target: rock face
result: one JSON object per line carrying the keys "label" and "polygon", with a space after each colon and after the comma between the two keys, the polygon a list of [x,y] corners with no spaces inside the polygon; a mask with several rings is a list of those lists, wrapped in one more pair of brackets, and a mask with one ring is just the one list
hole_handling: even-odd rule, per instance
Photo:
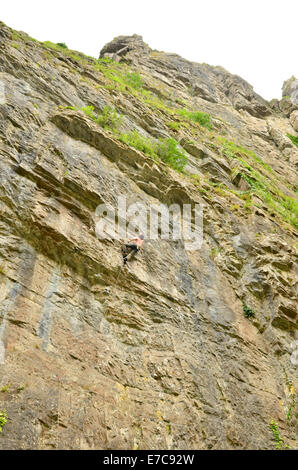
{"label": "rock face", "polygon": [[[139,36],[117,38],[102,49],[100,61],[51,45],[42,44],[1,24],[0,39],[0,411],[6,409],[8,419],[0,435],[0,449],[275,449],[275,440],[269,423],[273,418],[286,445],[295,448],[297,369],[297,278],[295,221],[293,216],[298,148],[287,136],[298,131],[286,116],[257,95],[246,81],[218,67],[188,62],[179,56],[151,50]],[[96,235],[95,207],[104,202],[116,208],[118,195],[145,204],[199,203],[203,205],[204,233],[202,249],[189,252],[182,241],[146,240],[145,248],[126,269],[121,269],[120,241],[100,240]],[[148,139],[176,138],[188,156],[188,165],[182,174],[119,140],[120,134],[101,126],[80,109],[92,105],[98,114],[107,104],[123,115],[120,133],[135,129]],[[210,114],[213,130],[183,117],[182,109]]]}
{"label": "rock face", "polygon": [[293,76],[284,82],[282,89],[282,99],[278,105],[279,109],[289,117],[296,110],[298,110],[298,81],[295,76]]}

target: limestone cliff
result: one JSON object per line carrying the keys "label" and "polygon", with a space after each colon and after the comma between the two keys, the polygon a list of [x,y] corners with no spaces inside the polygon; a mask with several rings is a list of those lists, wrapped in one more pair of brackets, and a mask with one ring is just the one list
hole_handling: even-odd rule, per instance
{"label": "limestone cliff", "polygon": [[[297,420],[296,400],[298,356],[296,294],[297,206],[295,202],[297,158],[297,106],[292,101],[267,103],[245,80],[218,67],[188,62],[179,56],[151,50],[139,36],[117,38],[105,46],[97,60],[61,46],[36,41],[25,34],[14,31],[0,23],[0,411],[8,416],[0,435],[0,449],[274,449],[276,445],[295,447]],[[95,209],[102,201],[115,207],[119,194],[146,205],[197,202],[204,206],[204,237],[202,249],[189,252],[181,241],[146,240],[145,249],[123,270],[119,241],[99,240],[95,232]],[[180,171],[167,159],[154,154],[151,144],[171,140],[187,158],[187,165]],[[272,427],[276,426],[284,442],[278,442]]]}

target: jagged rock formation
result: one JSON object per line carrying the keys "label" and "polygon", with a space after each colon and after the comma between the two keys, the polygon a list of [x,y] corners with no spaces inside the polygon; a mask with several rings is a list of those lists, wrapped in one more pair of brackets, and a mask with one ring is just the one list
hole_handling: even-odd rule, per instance
{"label": "jagged rock formation", "polygon": [[[286,444],[295,448],[297,359],[296,262],[297,232],[292,214],[296,186],[297,148],[287,134],[297,136],[295,108],[283,113],[278,103],[268,103],[255,93],[248,83],[219,67],[189,62],[176,55],[151,50],[139,36],[117,38],[103,48],[100,61],[58,47],[38,43],[23,33],[16,33],[1,23],[0,39],[0,359],[0,409],[6,409],[8,421],[0,435],[0,449],[273,449],[275,444],[269,420],[274,419]],[[204,240],[201,250],[189,253],[181,241],[147,240],[144,251],[125,271],[121,271],[120,241],[98,240],[95,231],[95,208],[103,202],[116,206],[119,194],[144,204],[198,202],[204,206]],[[187,154],[188,165],[182,174],[123,142],[116,133],[102,127],[79,109],[89,105],[99,112],[108,104],[123,115],[120,132],[136,129],[148,139],[175,138]],[[211,114],[212,130],[182,116],[181,108]],[[248,318],[243,314],[253,311],[255,316]]]}
{"label": "jagged rock formation", "polygon": [[[281,111],[288,117],[290,117],[291,123],[295,113],[297,113],[298,107],[298,81],[295,76],[293,76],[284,82],[282,89],[282,98],[277,104],[277,108]],[[297,131],[297,124],[296,126],[295,130]]]}

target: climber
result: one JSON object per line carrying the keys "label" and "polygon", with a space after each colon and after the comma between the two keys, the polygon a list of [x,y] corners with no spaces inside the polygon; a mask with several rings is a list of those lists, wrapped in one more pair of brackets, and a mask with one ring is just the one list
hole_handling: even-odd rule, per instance
{"label": "climber", "polygon": [[144,242],[144,236],[145,235],[141,234],[137,237],[129,239],[127,243],[122,246],[122,253],[124,262],[124,266],[128,261],[128,257],[131,253],[130,259],[133,259],[135,255],[139,252]]}

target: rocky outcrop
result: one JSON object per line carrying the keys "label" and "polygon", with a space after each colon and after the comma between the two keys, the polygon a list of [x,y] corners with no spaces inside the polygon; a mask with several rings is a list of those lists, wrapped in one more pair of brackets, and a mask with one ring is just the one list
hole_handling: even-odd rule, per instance
{"label": "rocky outcrop", "polygon": [[279,102],[279,108],[288,118],[296,110],[298,109],[298,81],[294,75],[283,83],[282,92],[282,98]]}
{"label": "rocky outcrop", "polygon": [[132,36],[120,36],[115,38],[109,43],[104,46],[100,52],[100,58],[108,57],[114,59],[112,60],[119,61],[123,57],[124,57],[130,52],[139,51],[137,52],[142,54],[142,55],[150,53],[150,48],[143,42],[143,38],[136,34]]}
{"label": "rocky outcrop", "polygon": [[298,110],[296,110],[292,112],[290,116],[290,122],[294,130],[294,131],[298,133]]}
{"label": "rocky outcrop", "polygon": [[[274,419],[286,444],[295,448],[297,419],[296,400],[297,378],[297,235],[290,209],[294,207],[297,149],[286,134],[294,131],[288,118],[272,109],[244,80],[216,67],[189,62],[175,55],[151,50],[139,36],[116,38],[101,51],[101,56],[114,61],[94,61],[79,54],[38,43],[22,33],[16,33],[1,23],[0,95],[0,410],[5,409],[9,418],[0,435],[0,449],[274,449],[275,444],[269,420]],[[121,242],[96,237],[96,207],[103,202],[115,208],[119,195],[144,205],[199,203],[203,206],[204,235],[202,249],[190,252],[181,240],[146,239],[144,250],[124,271],[120,252]],[[120,134],[134,129],[154,143],[160,136],[175,138],[189,159],[184,174],[120,140]],[[104,129],[80,108],[92,105],[97,113],[110,105],[123,115],[120,130]],[[212,130],[182,117],[181,108],[211,114]],[[126,79],[137,76],[135,89]]]}

